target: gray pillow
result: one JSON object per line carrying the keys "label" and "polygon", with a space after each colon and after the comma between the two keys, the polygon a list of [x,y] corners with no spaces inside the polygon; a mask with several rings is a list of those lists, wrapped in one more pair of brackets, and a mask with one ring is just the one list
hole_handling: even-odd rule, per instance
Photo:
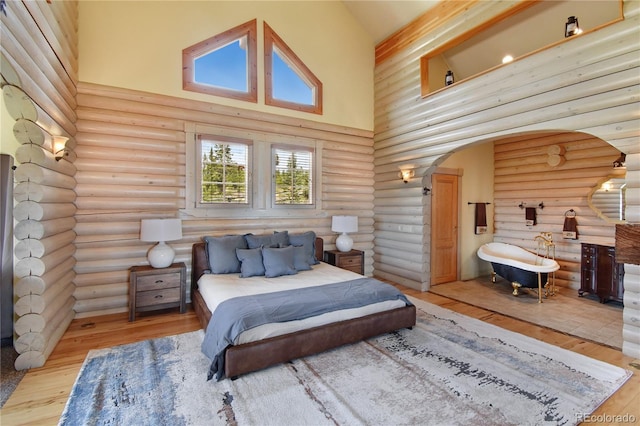
{"label": "gray pillow", "polygon": [[263,263],[262,248],[255,248],[253,249],[236,249],[236,255],[241,264],[241,270],[240,277],[242,278],[254,276],[261,276],[265,275],[265,269]]}
{"label": "gray pillow", "polygon": [[289,245],[288,231],[284,231],[282,232],[275,232],[272,234],[258,235],[248,234],[244,236],[246,240],[248,248],[253,249],[253,248],[266,247],[264,248],[272,247],[276,248],[279,247],[284,247]]}
{"label": "gray pillow", "polygon": [[265,270],[265,277],[270,278],[286,275],[293,275],[297,273],[294,263],[294,252],[295,248],[292,246],[281,248],[263,248],[262,250],[263,262]]}
{"label": "gray pillow", "polygon": [[315,232],[311,231],[306,232],[297,234],[289,234],[289,243],[294,246],[303,246],[305,250],[305,254],[307,258],[307,264],[312,265],[320,263],[316,257],[315,252],[315,244],[316,236]]}
{"label": "gray pillow", "polygon": [[236,249],[246,249],[247,247],[245,239],[243,235],[231,235],[219,237],[203,237],[207,247],[207,253],[210,267],[212,274],[220,274],[237,273],[241,272],[241,265],[236,254]]}
{"label": "gray pillow", "polygon": [[294,266],[297,271],[311,270],[312,268],[308,261],[309,259],[304,246],[289,246],[294,248]]}

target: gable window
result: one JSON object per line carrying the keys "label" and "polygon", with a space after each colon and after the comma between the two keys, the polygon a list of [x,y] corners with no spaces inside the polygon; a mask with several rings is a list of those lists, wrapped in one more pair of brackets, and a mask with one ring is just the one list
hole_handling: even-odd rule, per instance
{"label": "gable window", "polygon": [[273,171],[274,169],[273,185],[274,205],[313,205],[313,150],[300,147],[289,147],[279,146],[272,149]]}
{"label": "gable window", "polygon": [[245,141],[235,141],[231,139],[205,135],[200,135],[198,139],[197,149],[199,156],[198,179],[200,190],[199,205],[224,204],[242,204],[246,205],[249,201],[249,172],[250,144]]}
{"label": "gable window", "polygon": [[275,106],[318,114],[322,114],[322,83],[275,32],[265,21],[264,26],[265,100],[265,104]]}
{"label": "gable window", "polygon": [[257,102],[257,20],[252,20],[187,48],[183,50],[183,89],[198,92],[252,102]]}

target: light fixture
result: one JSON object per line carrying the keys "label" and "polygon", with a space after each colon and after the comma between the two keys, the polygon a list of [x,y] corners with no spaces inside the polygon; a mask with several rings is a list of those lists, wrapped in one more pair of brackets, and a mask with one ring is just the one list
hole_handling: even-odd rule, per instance
{"label": "light fixture", "polygon": [[56,161],[60,161],[63,158],[69,155],[69,153],[66,147],[66,143],[68,140],[68,138],[63,136],[53,136],[52,149]]}
{"label": "light fixture", "polygon": [[514,58],[513,57],[512,55],[506,54],[502,59],[502,63],[504,64],[512,62]]}
{"label": "light fixture", "polygon": [[178,240],[182,238],[181,219],[142,219],[141,224],[140,237],[141,241],[156,242],[159,243],[149,250],[147,257],[151,266],[155,268],[162,268],[170,266],[173,262],[175,255],[175,251],[168,245],[164,243],[168,241]]}
{"label": "light fixture", "polygon": [[346,234],[349,232],[358,232],[358,220],[357,216],[332,216],[332,231],[341,233],[336,240],[336,246],[339,251],[344,252],[349,252],[353,246],[353,241],[351,237]]}
{"label": "light fixture", "polygon": [[626,158],[626,154],[621,152],[619,157],[613,162],[613,167],[616,168],[621,167],[625,167]]}
{"label": "light fixture", "polygon": [[567,21],[565,25],[565,38],[582,33],[582,29],[579,26],[578,18],[575,16],[570,16]]}
{"label": "light fixture", "polygon": [[402,180],[406,184],[409,180],[410,179],[414,177],[414,171],[409,169],[405,169],[407,170],[401,170],[398,175]]}
{"label": "light fixture", "polygon": [[601,187],[601,189],[605,191],[605,192],[609,192],[612,188],[612,183],[610,181],[606,181],[608,182],[603,183]]}

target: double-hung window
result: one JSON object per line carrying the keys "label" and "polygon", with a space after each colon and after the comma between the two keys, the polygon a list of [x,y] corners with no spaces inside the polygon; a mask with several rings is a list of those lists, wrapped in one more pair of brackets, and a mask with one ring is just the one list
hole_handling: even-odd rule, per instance
{"label": "double-hung window", "polygon": [[249,178],[251,145],[248,141],[244,141],[207,135],[198,135],[197,140],[197,148],[199,163],[197,180],[200,188],[197,206],[202,207],[222,204],[233,205],[247,205],[249,201]]}
{"label": "double-hung window", "polygon": [[273,192],[273,204],[277,206],[282,205],[292,206],[296,205],[309,206],[314,204],[313,148],[283,146],[281,145],[272,147],[272,163],[273,177],[272,182]]}
{"label": "double-hung window", "polygon": [[240,131],[190,123],[187,127],[186,213],[198,217],[253,217],[310,216],[322,214],[321,191],[317,172],[322,169],[322,142],[299,137],[292,143],[287,136],[274,134],[266,136],[263,132]]}

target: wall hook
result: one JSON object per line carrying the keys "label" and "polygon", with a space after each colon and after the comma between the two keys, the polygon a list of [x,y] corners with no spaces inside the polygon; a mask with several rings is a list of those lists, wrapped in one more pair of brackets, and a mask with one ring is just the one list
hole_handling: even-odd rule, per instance
{"label": "wall hook", "polygon": [[540,209],[544,209],[544,205],[543,202],[540,202],[538,206]]}
{"label": "wall hook", "polygon": [[425,196],[430,194],[431,190],[431,189],[427,187],[423,187],[423,195],[425,195]]}
{"label": "wall hook", "polygon": [[519,205],[519,208],[524,209],[526,205],[526,203],[525,202],[521,202]]}

